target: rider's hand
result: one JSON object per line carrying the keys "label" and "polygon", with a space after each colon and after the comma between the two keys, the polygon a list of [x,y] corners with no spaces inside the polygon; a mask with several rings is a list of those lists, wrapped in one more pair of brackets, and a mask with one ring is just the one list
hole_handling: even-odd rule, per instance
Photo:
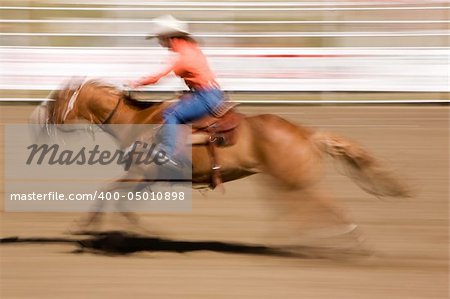
{"label": "rider's hand", "polygon": [[131,81],[127,83],[128,86],[133,89],[141,86],[142,84],[138,81]]}

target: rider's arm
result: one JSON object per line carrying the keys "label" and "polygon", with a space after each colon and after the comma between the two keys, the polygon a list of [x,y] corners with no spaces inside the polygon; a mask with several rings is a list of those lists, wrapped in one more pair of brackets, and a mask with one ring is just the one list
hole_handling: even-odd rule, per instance
{"label": "rider's arm", "polygon": [[142,78],[136,82],[134,83],[135,87],[146,85],[154,84],[158,82],[162,77],[167,76],[170,72],[174,70],[175,67],[178,60],[179,59],[173,58],[172,57],[167,64],[168,66],[158,73],[157,74]]}

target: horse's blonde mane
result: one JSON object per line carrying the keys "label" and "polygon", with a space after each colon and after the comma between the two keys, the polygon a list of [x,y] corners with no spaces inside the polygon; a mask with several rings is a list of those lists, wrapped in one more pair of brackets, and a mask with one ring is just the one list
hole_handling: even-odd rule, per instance
{"label": "horse's blonde mane", "polygon": [[48,97],[51,100],[47,106],[48,112],[48,117],[47,123],[54,124],[58,124],[64,122],[64,115],[68,108],[69,103],[73,94],[82,87],[104,88],[110,90],[115,93],[122,93],[122,90],[118,86],[106,81],[106,80],[95,78],[97,79],[90,79],[84,78],[76,77],[68,80],[62,83],[58,89],[51,92]]}
{"label": "horse's blonde mane", "polygon": [[106,80],[98,78],[94,78],[96,79],[89,79],[85,81],[85,85],[93,85],[94,87],[105,88],[111,89],[117,92],[122,92],[122,89],[118,86],[110,82],[107,82]]}

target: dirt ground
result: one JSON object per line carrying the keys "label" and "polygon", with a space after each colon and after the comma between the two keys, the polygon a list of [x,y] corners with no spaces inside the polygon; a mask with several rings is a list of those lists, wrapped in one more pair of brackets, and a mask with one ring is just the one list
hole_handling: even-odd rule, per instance
{"label": "dirt ground", "polygon": [[[448,278],[449,150],[449,108],[445,106],[285,107],[241,107],[242,111],[249,114],[266,113],[278,114],[292,121],[318,129],[329,130],[345,135],[361,143],[401,176],[414,188],[415,196],[407,200],[392,199],[381,201],[365,193],[330,166],[326,180],[326,185],[362,230],[366,239],[365,246],[374,253],[369,256],[345,255],[289,257],[240,252],[221,252],[213,249],[179,253],[168,250],[155,252],[145,251],[124,256],[73,252],[78,247],[72,243],[21,243],[1,244],[1,249],[1,298],[263,298],[393,298],[397,299],[432,298],[448,298]],[[307,231],[307,225],[297,231],[289,228],[279,208],[283,199],[266,200],[261,178],[254,177],[226,184],[226,193],[212,192],[205,194],[194,192],[193,212],[187,213],[141,214],[144,226],[169,242],[206,240],[246,246],[278,244],[280,236],[293,242]],[[65,234],[69,226],[81,215],[73,213],[15,213],[1,212],[1,238],[16,236],[27,238],[78,238]],[[1,124],[24,122],[33,106],[1,105]],[[327,222],[322,213],[310,214],[306,208],[298,217],[316,222]],[[109,216],[106,226],[112,229],[127,229],[122,219]]]}

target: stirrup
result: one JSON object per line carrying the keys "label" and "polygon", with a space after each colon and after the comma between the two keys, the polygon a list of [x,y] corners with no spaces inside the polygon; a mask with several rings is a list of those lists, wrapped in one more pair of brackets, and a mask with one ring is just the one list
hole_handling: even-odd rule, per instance
{"label": "stirrup", "polygon": [[179,161],[171,157],[167,156],[166,155],[167,160],[167,164],[166,162],[165,164],[179,168],[183,168],[184,167],[183,163],[182,163]]}

